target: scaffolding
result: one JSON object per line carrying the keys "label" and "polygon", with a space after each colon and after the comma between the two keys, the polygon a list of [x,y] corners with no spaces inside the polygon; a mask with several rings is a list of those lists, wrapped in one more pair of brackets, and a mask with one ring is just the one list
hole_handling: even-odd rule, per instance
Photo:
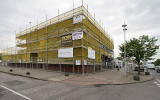
{"label": "scaffolding", "polygon": [[[114,46],[113,41],[110,37],[98,23],[91,15],[88,11],[84,6],[79,7],[67,12],[45,21],[33,27],[27,29],[17,34],[16,35],[16,47],[8,48],[2,51],[3,62],[5,62],[5,64],[9,64],[17,66],[22,66],[27,67],[29,66],[33,68],[35,65],[38,69],[39,66],[48,70],[52,63],[53,64],[59,66],[57,70],[63,71],[67,70],[65,68],[66,65],[71,65],[73,66],[72,72],[77,69],[73,67],[75,67],[76,65],[76,61],[80,60],[81,64],[79,65],[87,65],[94,66],[93,70],[96,71],[96,66],[102,66],[104,62],[103,60],[107,61],[106,60],[106,58],[103,58],[102,55],[108,58],[109,59],[113,58],[113,52]],[[74,48],[73,53],[74,56],[71,58],[59,58],[58,55],[58,50],[61,48],[68,48],[70,47]],[[83,32],[83,38],[81,39],[76,40],[72,40],[72,34],[75,32]],[[95,50],[95,59],[89,59],[88,56],[88,48]],[[77,23],[73,23],[74,17],[78,17],[76,16],[82,16],[82,21]],[[42,64],[43,65],[38,65],[38,64]]]}

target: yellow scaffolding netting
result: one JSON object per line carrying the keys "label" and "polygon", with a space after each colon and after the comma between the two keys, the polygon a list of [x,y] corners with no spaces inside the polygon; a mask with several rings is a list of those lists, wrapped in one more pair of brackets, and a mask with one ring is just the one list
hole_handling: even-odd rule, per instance
{"label": "yellow scaffolding netting", "polygon": [[[95,54],[96,58],[95,61],[100,63],[102,60],[102,55],[105,55],[109,57],[113,57],[113,52],[114,46],[113,41],[111,38],[98,23],[91,15],[87,10],[87,9],[82,6],[62,14],[46,21],[35,26],[25,30],[17,34],[16,35],[16,47],[4,49],[2,53],[3,61],[14,62],[33,62],[32,57],[37,60],[33,61],[40,62],[44,62],[53,63],[57,62],[57,64],[59,59],[58,56],[58,49],[61,48],[73,47],[74,49],[74,57],[69,60],[73,59],[85,59],[89,61],[88,56],[88,47],[93,49],[94,51],[95,49]],[[78,40],[72,40],[72,33],[76,31],[83,31],[83,38]],[[83,21],[79,23],[73,24],[73,16],[83,15]]]}

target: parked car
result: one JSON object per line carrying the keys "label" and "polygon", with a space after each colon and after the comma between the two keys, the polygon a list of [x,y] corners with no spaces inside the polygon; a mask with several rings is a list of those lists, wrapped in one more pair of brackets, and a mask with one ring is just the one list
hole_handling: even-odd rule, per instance
{"label": "parked car", "polygon": [[146,66],[150,69],[155,69],[155,65],[153,64],[149,64]]}
{"label": "parked car", "polygon": [[[135,68],[134,66],[134,71],[138,71],[139,69],[139,67],[137,65]],[[144,67],[140,66],[140,72],[144,72]]]}
{"label": "parked car", "polygon": [[159,73],[160,73],[160,66],[156,66],[156,72]]}

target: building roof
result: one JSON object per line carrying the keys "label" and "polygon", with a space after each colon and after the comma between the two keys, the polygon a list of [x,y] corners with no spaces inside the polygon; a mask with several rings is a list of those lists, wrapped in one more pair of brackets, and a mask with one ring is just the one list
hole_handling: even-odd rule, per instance
{"label": "building roof", "polygon": [[16,34],[16,37],[18,37],[26,34],[40,29],[45,27],[56,23],[59,22],[66,20],[73,17],[74,16],[76,16],[82,14],[89,19],[89,21],[93,24],[107,37],[113,42],[113,41],[109,35],[109,33],[108,35],[105,31],[98,23],[91,15],[88,11],[84,6],[80,6],[80,7],[73,9],[65,13],[59,15],[43,22],[37,25],[27,29],[23,31]]}

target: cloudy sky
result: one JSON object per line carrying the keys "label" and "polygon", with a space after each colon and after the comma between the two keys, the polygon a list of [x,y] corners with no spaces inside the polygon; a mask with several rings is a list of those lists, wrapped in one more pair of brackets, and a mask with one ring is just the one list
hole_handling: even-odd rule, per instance
{"label": "cloudy sky", "polygon": [[[84,0],[84,6],[86,7],[88,1],[89,12],[90,12],[93,16],[95,12],[96,19],[105,29],[113,39],[114,40],[115,48],[114,53],[115,51],[115,55],[117,58],[119,51],[117,46],[124,42],[123,39],[123,34],[122,27],[121,27],[124,22],[124,18],[128,26],[127,27],[127,37],[126,35],[127,40],[128,40],[134,37],[138,37],[145,34],[145,35],[154,36],[159,39],[157,43],[158,44],[160,45],[160,9],[160,0],[93,0]],[[33,26],[45,20],[46,15],[48,19],[57,16],[58,12],[58,8],[60,9],[60,13],[63,13],[73,8],[73,0],[0,0],[0,13],[1,11],[0,18],[0,48],[4,48],[14,46],[15,44],[15,32],[19,32],[29,27],[29,22],[32,22],[31,26]],[[81,5],[81,0],[74,0],[74,4],[76,8],[77,7]],[[160,49],[159,51],[159,55],[155,56],[160,58]]]}

